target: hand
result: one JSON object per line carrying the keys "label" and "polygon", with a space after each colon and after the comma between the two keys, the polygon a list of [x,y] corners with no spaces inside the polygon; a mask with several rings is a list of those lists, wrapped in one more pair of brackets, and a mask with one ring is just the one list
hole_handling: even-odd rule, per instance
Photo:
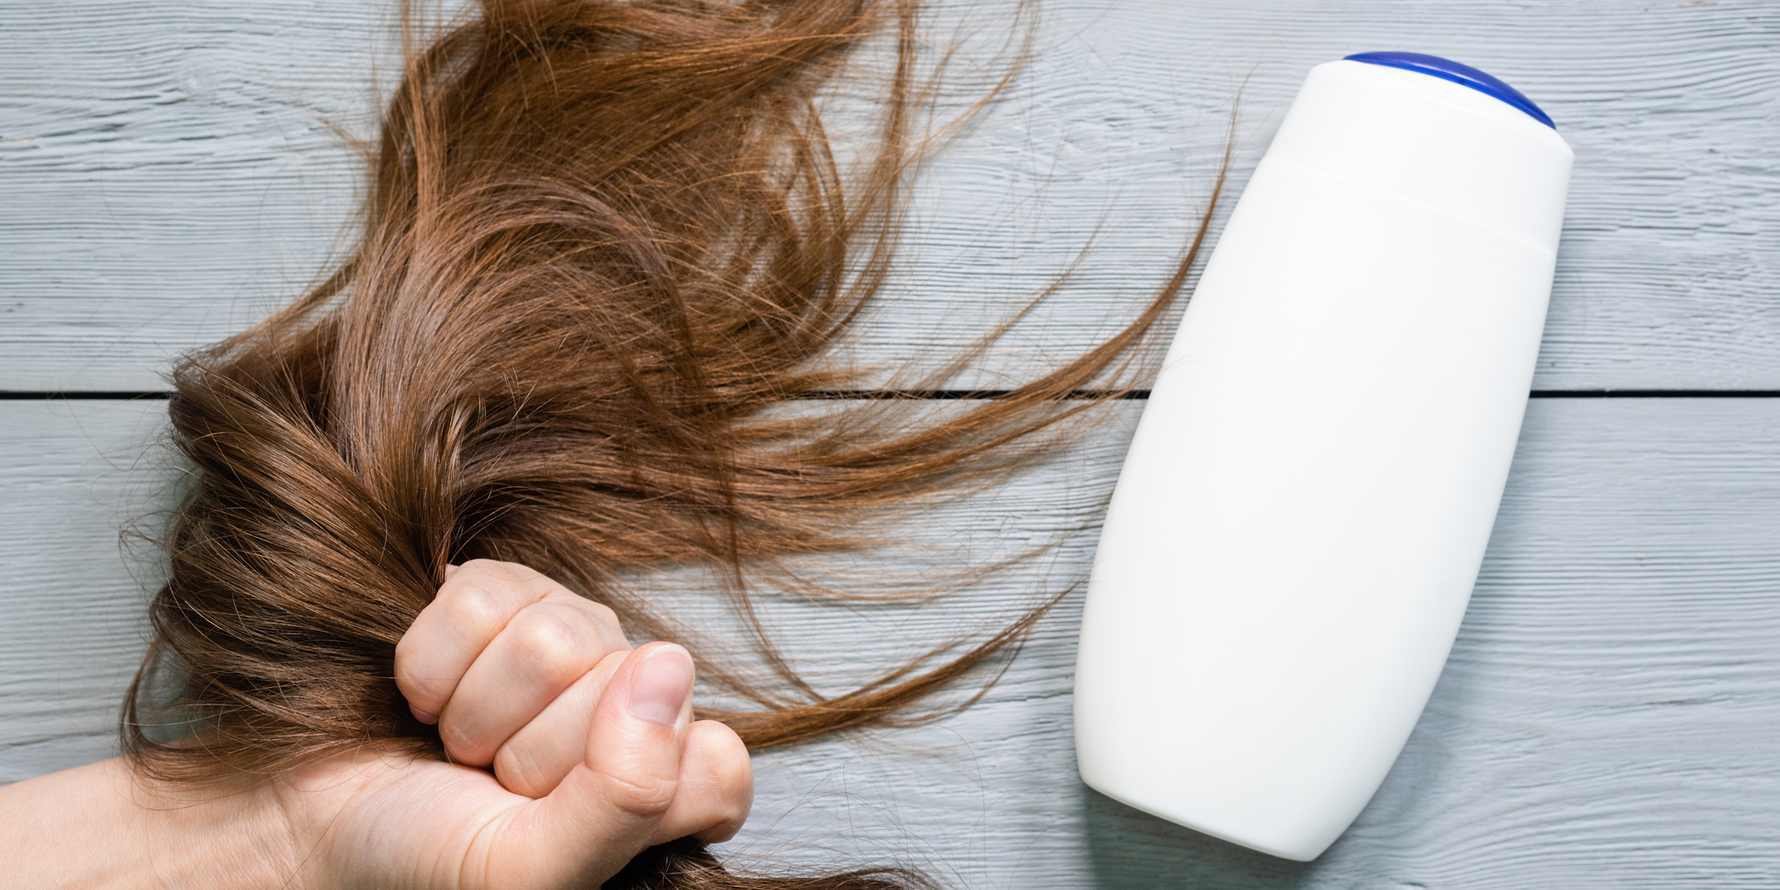
{"label": "hand", "polygon": [[473,561],[451,571],[432,604],[422,612],[396,647],[396,680],[418,720],[438,723],[450,762],[393,762],[372,754],[326,762],[273,785],[282,810],[289,816],[308,882],[319,886],[512,887],[598,886],[645,847],[688,835],[711,843],[729,838],[741,826],[751,804],[752,780],[746,749],[732,731],[718,722],[690,720],[693,665],[684,648],[655,642],[631,651],[611,610],[580,597],[535,571],[510,563]]}
{"label": "hand", "polygon": [[631,651],[611,613],[522,566],[476,560],[456,569],[397,646],[397,680],[418,717],[438,721],[452,762],[400,758],[370,750],[328,759],[233,795],[142,782],[120,758],[0,787],[0,849],[9,853],[0,888],[351,888],[546,888],[599,886],[645,847],[688,835],[712,842],[732,836],[750,809],[752,782],[746,749],[722,724],[690,721],[693,663],[681,647],[655,642]]}
{"label": "hand", "polygon": [[[541,574],[517,564],[481,560],[447,568],[447,581],[396,646],[395,677],[417,720],[437,725],[451,762],[492,769],[503,788],[534,799],[546,796],[585,758],[589,726],[603,693],[631,649],[612,610],[575,594]],[[734,733],[718,722],[691,723],[687,743],[692,761],[739,768],[739,786],[751,787],[745,753]],[[663,819],[672,828],[699,823],[707,816],[726,815],[735,819],[671,835],[668,839],[694,834],[711,843],[732,837],[747,809],[696,814],[689,809],[708,796],[694,793]],[[672,723],[682,704],[664,705],[656,718]],[[720,788],[702,786],[693,790],[717,792]],[[678,687],[667,691],[682,699]]]}

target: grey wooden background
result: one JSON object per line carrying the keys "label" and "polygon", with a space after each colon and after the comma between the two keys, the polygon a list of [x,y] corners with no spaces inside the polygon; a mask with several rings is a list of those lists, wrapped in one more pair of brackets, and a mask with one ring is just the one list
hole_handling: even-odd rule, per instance
{"label": "grey wooden background", "polygon": [[[849,348],[885,375],[917,374],[1051,279],[1093,241],[1071,282],[956,384],[997,386],[1078,349],[1126,319],[1169,263],[1202,203],[1240,91],[1236,186],[1253,166],[1304,72],[1317,62],[1368,49],[1411,49],[1455,57],[1506,78],[1544,106],[1577,151],[1576,174],[1534,399],[1479,586],[1445,675],[1395,771],[1353,829],[1316,864],[1288,864],[1195,835],[1086,791],[1073,772],[1068,698],[1078,600],[1065,600],[982,703],[921,729],[862,734],[759,756],[757,812],[731,854],[776,863],[906,862],[962,887],[1453,888],[1780,887],[1780,398],[1780,163],[1780,5],[1772,1],[1552,2],[1076,1],[1045,5],[1035,61],[1008,96],[936,160],[918,197],[903,274]],[[142,647],[142,600],[157,571],[153,548],[119,532],[153,527],[169,465],[155,444],[165,403],[124,397],[161,388],[168,357],[238,329],[301,288],[342,245],[358,182],[342,133],[364,134],[390,66],[387,6],[374,0],[271,3],[0,0],[0,738],[0,782],[107,757],[118,699]],[[770,613],[800,665],[832,683],[1080,580],[1139,402],[1127,402],[1078,445],[1022,479],[920,517],[906,546],[825,561],[833,575],[910,577],[1058,540],[1050,554],[923,607],[837,607],[775,601]],[[1007,10],[991,2],[940,11],[975,23],[987,71]],[[1663,390],[1666,397],[1599,398],[1599,394]]]}

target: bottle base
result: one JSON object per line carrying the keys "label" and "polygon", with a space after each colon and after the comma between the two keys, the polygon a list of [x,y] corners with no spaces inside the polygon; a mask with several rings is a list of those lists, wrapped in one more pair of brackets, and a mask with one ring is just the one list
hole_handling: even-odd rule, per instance
{"label": "bottle base", "polygon": [[1130,795],[1123,794],[1095,783],[1084,776],[1083,783],[1098,793],[1131,808],[1228,843],[1278,858],[1300,862],[1309,862],[1317,859],[1334,841],[1295,843],[1282,843],[1257,839],[1245,833],[1223,830],[1212,821],[1180,815],[1171,808],[1156,806]]}

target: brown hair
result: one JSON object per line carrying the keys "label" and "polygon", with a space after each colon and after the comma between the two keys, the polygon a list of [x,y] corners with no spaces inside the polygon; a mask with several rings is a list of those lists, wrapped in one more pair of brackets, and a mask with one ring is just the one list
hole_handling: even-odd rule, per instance
{"label": "brown hair", "polygon": [[[412,719],[392,679],[394,647],[454,562],[483,557],[524,563],[613,608],[634,635],[687,640],[623,580],[636,570],[675,565],[714,566],[771,680],[700,655],[700,677],[757,708],[699,714],[728,721],[751,746],[785,744],[891,718],[1021,638],[1043,604],[976,644],[916,657],[846,695],[821,696],[786,664],[754,615],[749,581],[783,558],[853,546],[852,519],[1001,477],[1046,448],[1057,423],[1123,392],[1138,342],[1181,290],[1204,228],[1152,302],[1120,333],[1034,381],[936,416],[911,417],[895,399],[827,399],[815,410],[784,410],[791,401],[846,392],[854,379],[823,355],[884,284],[908,179],[925,149],[912,121],[921,101],[915,0],[484,0],[480,16],[412,52],[384,119],[357,249],[324,284],[248,331],[184,359],[174,371],[173,439],[195,469],[169,535],[170,577],[150,606],[154,638],[123,715],[126,748],[145,775],[187,783],[238,772],[266,775],[368,743],[429,757],[439,750],[435,730]],[[822,127],[817,90],[859,43],[882,29],[896,48],[875,141],[856,178],[844,177]],[[680,844],[640,860],[621,877],[635,886],[727,886],[705,851]],[[180,740],[151,741],[156,675],[179,678],[167,710],[200,729]],[[830,888],[916,885],[917,875],[861,873],[819,879]]]}

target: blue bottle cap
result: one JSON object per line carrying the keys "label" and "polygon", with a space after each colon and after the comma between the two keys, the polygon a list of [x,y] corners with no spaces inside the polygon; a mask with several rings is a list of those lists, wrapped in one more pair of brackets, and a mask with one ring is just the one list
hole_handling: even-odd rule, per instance
{"label": "blue bottle cap", "polygon": [[1548,127],[1556,128],[1553,120],[1528,98],[1503,81],[1485,72],[1447,59],[1425,54],[1405,52],[1368,52],[1346,56],[1346,60],[1392,67],[1427,74],[1460,84],[1496,98],[1519,109]]}

